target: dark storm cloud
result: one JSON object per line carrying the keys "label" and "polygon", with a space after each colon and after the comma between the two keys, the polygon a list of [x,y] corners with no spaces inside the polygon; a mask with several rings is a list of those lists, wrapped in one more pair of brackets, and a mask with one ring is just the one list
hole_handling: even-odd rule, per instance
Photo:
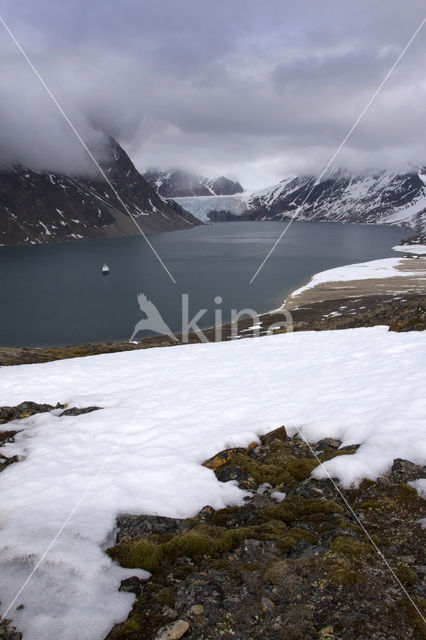
{"label": "dark storm cloud", "polygon": [[[103,131],[115,135],[135,158],[138,168],[180,166],[213,176],[222,173],[237,175],[247,187],[273,182],[290,173],[318,170],[325,164],[422,19],[424,1],[362,0],[355,4],[349,0],[288,0],[114,0],[107,2],[74,0],[68,3],[44,0],[8,0],[2,4],[3,16],[73,122],[94,150],[100,148]],[[21,161],[33,167],[70,171],[89,171],[91,163],[5,31],[0,28],[0,51],[3,63],[0,79],[0,161]],[[426,61],[424,28],[336,162],[354,168],[398,166],[408,162],[426,162],[424,133],[426,86],[422,74]]]}

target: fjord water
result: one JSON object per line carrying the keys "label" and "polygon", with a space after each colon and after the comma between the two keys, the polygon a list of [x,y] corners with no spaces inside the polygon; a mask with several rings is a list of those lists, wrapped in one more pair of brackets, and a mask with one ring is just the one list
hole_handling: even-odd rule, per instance
{"label": "fjord water", "polygon": [[[138,307],[137,294],[143,292],[156,306],[174,333],[181,331],[181,293],[188,293],[190,319],[201,309],[209,310],[199,320],[199,327],[211,326],[215,321],[215,313],[225,321],[230,320],[230,309],[252,308],[259,313],[279,307],[290,292],[305,282],[316,272],[350,263],[395,256],[390,249],[408,234],[407,229],[380,226],[331,223],[294,223],[282,240],[254,282],[250,285],[250,279],[283,229],[283,224],[276,222],[230,222],[210,224],[186,230],[150,236],[150,240],[177,281],[174,285],[142,237],[76,241],[65,243],[0,248],[0,291],[2,306],[0,321],[0,344],[10,346],[37,346],[113,340],[129,340],[136,322],[145,316]],[[100,271],[105,261],[111,268],[110,274],[104,277]],[[142,332],[137,339],[150,334]],[[218,296],[223,302],[214,303]]]}

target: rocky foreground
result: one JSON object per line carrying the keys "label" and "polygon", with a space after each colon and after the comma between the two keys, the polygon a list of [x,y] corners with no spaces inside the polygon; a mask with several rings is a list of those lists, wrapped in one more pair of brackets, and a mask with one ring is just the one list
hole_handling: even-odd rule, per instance
{"label": "rocky foreground", "polygon": [[[328,438],[311,445],[296,437],[288,437],[283,426],[245,448],[224,450],[204,463],[221,482],[235,481],[246,494],[243,505],[216,510],[207,505],[193,518],[178,519],[148,515],[122,515],[117,520],[116,544],[105,551],[123,567],[147,569],[153,573],[147,581],[132,576],[122,582],[121,589],[137,596],[127,620],[112,629],[106,640],[171,640],[183,637],[189,640],[237,639],[246,640],[268,639],[379,640],[419,639],[424,637],[424,615],[426,611],[426,566],[424,532],[419,521],[425,516],[424,501],[408,483],[426,476],[426,469],[401,459],[395,460],[391,472],[375,482],[365,479],[358,488],[346,490],[329,480],[315,480],[309,475],[319,463],[340,455],[355,455],[358,445],[340,448],[340,441]],[[14,420],[13,431],[2,432],[0,445],[15,436],[21,418],[45,411],[60,410],[60,415],[85,413],[99,408],[93,407],[66,409],[65,405],[52,406],[26,402],[17,407],[0,407],[0,425]],[[0,626],[0,640],[21,640],[21,634],[6,619]],[[19,459],[3,459],[0,471]]]}
{"label": "rocky foreground", "polygon": [[247,493],[244,506],[216,510],[207,506],[193,518],[183,520],[154,516],[123,516],[118,519],[117,544],[106,552],[124,567],[149,569],[153,576],[147,581],[134,577],[123,581],[121,589],[136,593],[137,599],[127,621],[113,628],[107,640],[130,640],[179,638],[211,640],[221,638],[247,640],[266,639],[394,639],[423,638],[424,626],[420,613],[426,604],[424,534],[418,521],[424,514],[424,501],[407,482],[426,476],[426,469],[403,460],[395,460],[390,474],[375,481],[365,480],[358,489],[336,488],[331,480],[316,480],[308,477],[317,464],[338,455],[354,455],[357,445],[340,449],[338,440],[325,439],[312,446],[297,438],[288,438],[284,426],[261,438],[261,444],[254,443],[247,449],[230,449],[205,462],[221,482],[234,481]]}
{"label": "rocky foreground", "polygon": [[[203,464],[222,482],[234,481],[247,493],[243,505],[216,510],[207,505],[193,518],[178,519],[148,515],[123,515],[118,518],[116,544],[105,551],[123,567],[147,569],[153,573],[150,579],[142,580],[135,576],[122,582],[121,589],[136,594],[136,600],[127,620],[113,628],[106,640],[225,639],[255,640],[296,639],[349,640],[355,638],[381,640],[423,639],[426,598],[426,565],[424,535],[420,520],[425,517],[424,501],[408,483],[426,476],[426,469],[401,459],[395,460],[390,473],[374,482],[366,479],[357,489],[344,489],[330,480],[316,480],[309,476],[319,463],[337,456],[357,454],[358,445],[340,448],[341,442],[328,438],[311,445],[296,437],[288,437],[282,426],[248,447],[224,450]],[[0,424],[12,423],[1,435],[0,445],[12,440],[19,430],[19,420],[38,413],[55,411],[59,417],[96,411],[98,407],[72,408],[25,402],[17,406],[0,408]],[[21,640],[21,634],[6,619],[0,626],[0,640]],[[0,472],[20,460],[1,456]]]}

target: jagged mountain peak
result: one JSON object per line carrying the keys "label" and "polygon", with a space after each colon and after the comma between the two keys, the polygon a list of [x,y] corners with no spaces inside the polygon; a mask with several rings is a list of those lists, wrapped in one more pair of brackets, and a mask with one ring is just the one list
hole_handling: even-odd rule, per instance
{"label": "jagged mountain peak", "polygon": [[175,230],[199,224],[200,222],[176,203],[160,197],[150,184],[139,173],[126,152],[113,137],[109,136],[99,163],[125,204],[131,216],[126,211],[102,176],[88,177],[30,170],[22,165],[15,165],[0,171],[0,244],[24,244],[97,237],[114,237],[138,234],[138,230],[131,217],[135,218],[145,233]]}

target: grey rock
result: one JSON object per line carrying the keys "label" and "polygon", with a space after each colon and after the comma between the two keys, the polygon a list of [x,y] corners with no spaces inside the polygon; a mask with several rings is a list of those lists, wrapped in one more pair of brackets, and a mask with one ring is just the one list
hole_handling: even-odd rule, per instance
{"label": "grey rock", "polygon": [[199,604],[195,604],[189,609],[188,614],[192,616],[200,616],[204,614],[204,609],[203,605]]}
{"label": "grey rock", "polygon": [[275,605],[269,598],[263,597],[261,599],[261,607],[264,612],[272,611],[275,607]]}
{"label": "grey rock", "polygon": [[14,420],[21,419],[39,413],[45,413],[57,409],[64,408],[64,405],[58,404],[54,406],[47,404],[40,404],[30,401],[25,401],[15,406],[6,406],[0,407],[0,425]]}
{"label": "grey rock", "polygon": [[249,561],[261,561],[266,557],[280,556],[279,550],[275,542],[271,541],[261,541],[253,539],[246,539],[241,542],[238,552],[241,557],[243,557]]}
{"label": "grey rock", "polygon": [[312,545],[304,541],[299,543],[293,547],[289,555],[292,558],[296,558],[311,559],[317,556],[322,555],[328,552],[328,550],[326,547],[318,545]]}
{"label": "grey rock", "polygon": [[251,501],[251,504],[255,506],[258,509],[262,509],[270,507],[274,505],[276,503],[267,495],[262,495],[256,494]]}
{"label": "grey rock", "polygon": [[155,534],[171,533],[175,534],[191,529],[191,524],[184,520],[159,516],[142,515],[142,516],[123,515],[117,519],[117,523],[119,531],[117,535],[117,543],[127,539],[142,536],[149,536]]}
{"label": "grey rock", "polygon": [[19,462],[19,456],[15,455],[9,458],[5,457],[7,456],[0,455],[0,472],[4,471],[8,466],[14,463]]}
{"label": "grey rock", "polygon": [[338,449],[341,443],[339,440],[331,438],[324,438],[317,442],[315,446],[319,449],[323,449],[328,448]]}
{"label": "grey rock", "polygon": [[189,623],[183,620],[178,620],[164,627],[163,627],[157,632],[155,636],[155,640],[177,640],[183,636],[189,628]]}
{"label": "grey rock", "polygon": [[199,573],[190,574],[185,580],[178,585],[176,592],[176,608],[184,607],[186,610],[194,605],[207,604],[217,606],[223,602],[225,591],[226,576],[217,571],[209,571],[207,575]]}
{"label": "grey rock", "polygon": [[407,460],[397,458],[394,461],[389,477],[393,482],[400,483],[405,483],[426,477],[426,466],[419,466]]}
{"label": "grey rock", "polygon": [[318,543],[321,546],[328,546],[335,538],[340,537],[346,537],[358,540],[359,538],[357,533],[351,529],[347,528],[338,528],[328,531],[324,532],[319,538]]}
{"label": "grey rock", "polygon": [[251,476],[246,472],[241,469],[241,468],[230,465],[225,465],[216,472],[216,476],[219,481],[223,482],[227,482],[233,480],[239,482],[248,480]]}
{"label": "grey rock", "polygon": [[271,443],[275,440],[287,441],[288,437],[284,426],[282,426],[264,435],[260,438],[262,445],[267,445]]}
{"label": "grey rock", "polygon": [[96,406],[90,406],[82,408],[74,407],[64,410],[60,415],[59,413],[59,417],[66,416],[78,416],[84,414],[85,414],[98,410],[102,409],[101,408]]}
{"label": "grey rock", "polygon": [[139,595],[141,588],[140,580],[136,576],[132,576],[122,581],[119,590],[124,592],[133,593]]}

